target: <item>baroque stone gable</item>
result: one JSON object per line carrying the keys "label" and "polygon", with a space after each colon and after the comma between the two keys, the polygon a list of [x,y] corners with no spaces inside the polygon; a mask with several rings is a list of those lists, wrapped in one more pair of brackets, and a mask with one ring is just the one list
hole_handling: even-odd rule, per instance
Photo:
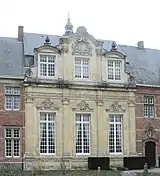
{"label": "baroque stone gable", "polygon": [[87,102],[85,100],[81,100],[80,103],[77,104],[77,106],[72,108],[74,111],[93,111],[93,107],[92,109]]}
{"label": "baroque stone gable", "polygon": [[81,36],[79,37],[77,37],[76,40],[72,46],[72,53],[73,55],[86,56],[92,56],[92,47],[89,42],[88,42],[86,38],[84,38]]}
{"label": "baroque stone gable", "polygon": [[45,100],[41,102],[39,102],[41,103],[37,105],[38,110],[39,109],[41,109],[46,110],[44,109],[53,110],[58,110],[59,108],[59,107],[55,105],[56,104],[49,99],[47,99]]}
{"label": "baroque stone gable", "polygon": [[113,102],[115,103],[111,104],[110,108],[107,108],[106,111],[109,112],[107,111],[112,112],[125,112],[125,108],[124,110],[121,105],[117,102]]}

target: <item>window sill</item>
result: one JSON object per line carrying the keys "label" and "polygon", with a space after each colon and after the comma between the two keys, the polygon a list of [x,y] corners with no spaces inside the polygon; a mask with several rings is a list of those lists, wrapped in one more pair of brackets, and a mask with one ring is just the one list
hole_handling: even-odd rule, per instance
{"label": "window sill", "polygon": [[20,156],[16,157],[12,157],[11,155],[11,157],[7,156],[4,157],[7,159],[14,159],[14,160],[22,158]]}
{"label": "window sill", "polygon": [[122,153],[114,153],[116,154],[112,153],[114,154],[109,154],[109,157],[113,158],[115,157],[119,158],[117,157],[121,158],[119,157],[123,157],[124,154]]}
{"label": "window sill", "polygon": [[40,153],[41,158],[42,157],[49,156],[53,157],[51,156],[56,156],[56,154],[55,153],[51,153],[43,154]]}
{"label": "window sill", "polygon": [[53,80],[58,78],[55,76],[38,76],[39,79],[45,79],[52,80],[53,78]]}
{"label": "window sill", "polygon": [[16,112],[21,110],[19,109],[5,109],[5,111],[15,111]]}
{"label": "window sill", "polygon": [[91,155],[89,154],[82,154],[84,153],[77,154],[76,152],[76,156],[79,157],[87,157]]}

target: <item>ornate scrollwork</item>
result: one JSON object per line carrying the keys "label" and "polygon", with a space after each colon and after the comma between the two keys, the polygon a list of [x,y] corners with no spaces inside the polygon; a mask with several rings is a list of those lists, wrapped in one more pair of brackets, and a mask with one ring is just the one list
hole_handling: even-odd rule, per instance
{"label": "ornate scrollwork", "polygon": [[136,82],[134,77],[130,72],[129,75],[128,82],[129,86],[136,86]]}
{"label": "ornate scrollwork", "polygon": [[121,105],[117,102],[115,102],[109,107],[111,108],[106,109],[106,111],[115,112],[125,112],[125,108],[124,110]]}
{"label": "ornate scrollwork", "polygon": [[59,109],[59,107],[55,105],[56,104],[49,99],[47,99],[43,101],[38,105],[37,106],[38,109],[44,109],[57,110]]}
{"label": "ornate scrollwork", "polygon": [[30,67],[27,69],[26,69],[24,77],[24,81],[28,81],[29,80],[33,77],[33,73]]}
{"label": "ornate scrollwork", "polygon": [[90,44],[87,40],[88,39],[86,39],[81,36],[77,38],[75,42],[72,46],[72,54],[75,55],[90,56],[92,55],[92,48]]}
{"label": "ornate scrollwork", "polygon": [[72,108],[73,110],[80,111],[93,111],[93,108],[90,107],[88,103],[84,100],[81,100],[80,103],[77,104],[77,106]]}

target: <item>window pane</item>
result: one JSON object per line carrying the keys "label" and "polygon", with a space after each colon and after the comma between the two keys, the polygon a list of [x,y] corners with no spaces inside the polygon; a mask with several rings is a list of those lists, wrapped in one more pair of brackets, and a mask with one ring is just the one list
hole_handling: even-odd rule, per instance
{"label": "window pane", "polygon": [[147,117],[154,117],[155,115],[154,100],[154,96],[144,96],[144,116]]}
{"label": "window pane", "polygon": [[120,68],[121,66],[121,61],[115,61],[115,67],[116,67]]}
{"label": "window pane", "polygon": [[89,121],[90,117],[90,114],[76,114],[76,153],[79,154],[89,154],[90,152],[90,125]]}
{"label": "window pane", "polygon": [[45,76],[54,77],[55,75],[55,56],[51,55],[41,55],[40,58],[40,76]]}
{"label": "window pane", "polygon": [[108,68],[108,79],[113,80],[114,79],[114,75],[113,68]]}
{"label": "window pane", "polygon": [[115,80],[120,80],[121,78],[121,73],[120,69],[115,69]]}
{"label": "window pane", "polygon": [[109,60],[108,61],[108,67],[113,67],[113,61]]}
{"label": "window pane", "polygon": [[122,72],[121,67],[121,61],[115,60],[108,60],[108,80],[118,80],[116,81],[121,80],[121,70]]}
{"label": "window pane", "polygon": [[15,157],[19,157],[20,155],[20,140],[13,140],[13,148],[14,146],[13,155]]}
{"label": "window pane", "polygon": [[12,136],[12,129],[5,129],[5,137],[7,138],[11,138]]}
{"label": "window pane", "polygon": [[40,153],[47,153],[47,124],[43,122],[40,122]]}
{"label": "window pane", "polygon": [[89,78],[89,71],[88,68],[89,70],[88,66],[83,66],[83,78]]}
{"label": "window pane", "polygon": [[55,76],[55,65],[53,64],[48,64],[48,76]]}
{"label": "window pane", "polygon": [[75,66],[75,78],[81,78],[81,66]]}
{"label": "window pane", "polygon": [[47,61],[47,56],[43,55],[40,55],[40,62],[46,63]]}
{"label": "window pane", "polygon": [[20,97],[18,96],[13,96],[13,109],[15,110],[19,110],[20,102]]}
{"label": "window pane", "polygon": [[121,153],[122,151],[122,116],[120,115],[109,115],[109,120],[110,118],[109,123],[109,152],[112,153]]}
{"label": "window pane", "polygon": [[5,98],[5,106],[7,110],[12,110],[12,96],[6,95]]}
{"label": "window pane", "polygon": [[20,95],[20,88],[16,87],[13,87],[13,95]]}
{"label": "window pane", "polygon": [[18,129],[13,129],[13,137],[15,138],[19,138],[20,136],[20,130]]}
{"label": "window pane", "polygon": [[47,76],[47,64],[41,63],[40,64],[40,76]]}
{"label": "window pane", "polygon": [[56,139],[55,130],[55,115],[57,114],[53,113],[45,113],[41,112],[40,115],[40,153],[52,154],[55,153],[55,142],[56,144],[55,137]]}
{"label": "window pane", "polygon": [[5,94],[12,95],[12,87],[5,87]]}
{"label": "window pane", "polygon": [[80,57],[82,58],[75,58],[75,78],[89,78],[89,59],[87,58]]}
{"label": "window pane", "polygon": [[5,142],[5,153],[6,157],[12,157],[12,140],[10,140],[6,139]]}

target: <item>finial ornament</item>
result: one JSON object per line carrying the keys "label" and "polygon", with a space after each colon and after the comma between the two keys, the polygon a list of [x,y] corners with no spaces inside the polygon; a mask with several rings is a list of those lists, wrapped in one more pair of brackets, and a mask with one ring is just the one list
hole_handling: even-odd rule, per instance
{"label": "finial ornament", "polygon": [[65,36],[70,36],[73,32],[73,25],[72,25],[69,12],[68,11],[68,16],[67,23],[65,27]]}
{"label": "finial ornament", "polygon": [[116,51],[117,50],[116,43],[115,41],[112,42],[111,51]]}
{"label": "finial ornament", "polygon": [[45,40],[45,44],[44,42],[45,45],[50,45],[51,44],[50,41],[49,37],[47,36]]}

